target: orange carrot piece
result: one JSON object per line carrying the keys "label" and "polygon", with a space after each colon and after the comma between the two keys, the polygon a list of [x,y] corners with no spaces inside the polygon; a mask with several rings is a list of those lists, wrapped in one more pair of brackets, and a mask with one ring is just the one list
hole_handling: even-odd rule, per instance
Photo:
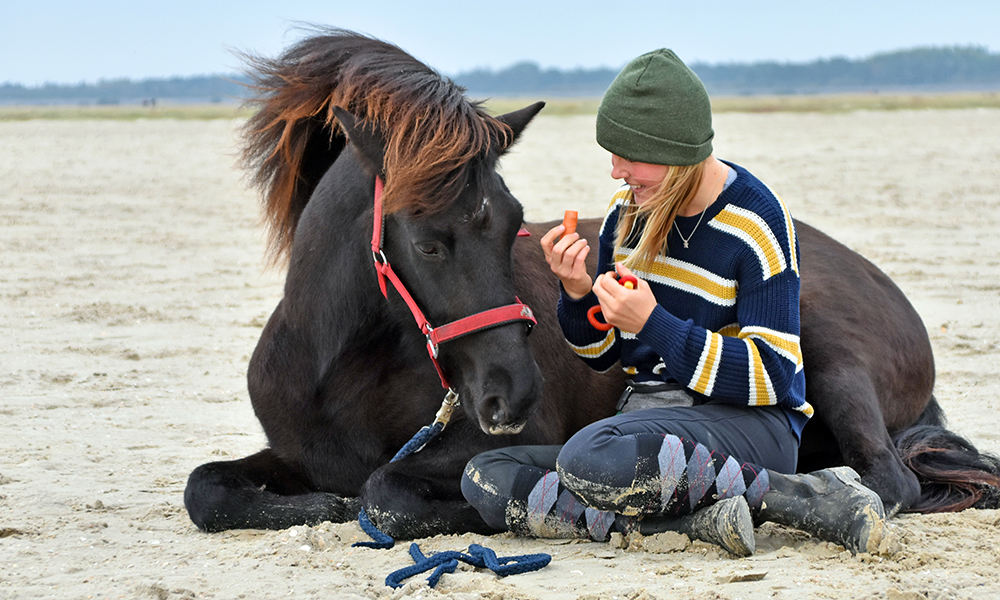
{"label": "orange carrot piece", "polygon": [[565,230],[563,235],[567,235],[576,232],[578,219],[578,211],[566,210],[564,215],[563,224]]}

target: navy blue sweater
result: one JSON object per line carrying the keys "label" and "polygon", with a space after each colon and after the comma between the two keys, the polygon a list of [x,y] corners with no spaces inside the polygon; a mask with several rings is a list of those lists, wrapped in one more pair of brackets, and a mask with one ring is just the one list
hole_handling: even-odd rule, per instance
{"label": "navy blue sweater", "polygon": [[[557,311],[564,334],[574,351],[596,370],[605,371],[618,363],[636,382],[665,381],[683,384],[696,398],[718,400],[745,406],[779,405],[784,408],[797,438],[814,410],[805,400],[805,380],[799,336],[799,248],[790,212],[769,188],[746,170],[729,162],[737,176],[708,209],[696,230],[697,216],[676,218],[678,227],[691,238],[689,249],[672,229],[666,255],[661,254],[648,271],[634,271],[651,286],[658,303],[640,333],[622,332],[616,328],[605,333],[592,328],[585,317],[588,309],[599,302],[592,292],[577,301],[562,293]],[[598,272],[614,271],[614,263],[630,256],[639,237],[636,232],[615,252],[616,225],[624,207],[632,201],[632,190],[624,185],[615,195],[600,231]]]}

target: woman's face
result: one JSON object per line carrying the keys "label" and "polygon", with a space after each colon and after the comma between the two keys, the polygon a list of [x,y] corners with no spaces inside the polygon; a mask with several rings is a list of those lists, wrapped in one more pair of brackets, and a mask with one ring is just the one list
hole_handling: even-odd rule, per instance
{"label": "woman's face", "polygon": [[662,183],[666,176],[668,167],[664,165],[659,165],[630,161],[616,155],[612,155],[612,178],[624,180],[632,189],[636,204],[641,205],[655,194],[657,187]]}

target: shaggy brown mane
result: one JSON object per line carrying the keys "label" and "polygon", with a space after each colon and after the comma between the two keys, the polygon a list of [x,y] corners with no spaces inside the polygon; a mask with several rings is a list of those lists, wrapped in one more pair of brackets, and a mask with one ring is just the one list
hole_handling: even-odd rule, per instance
{"label": "shaggy brown mane", "polygon": [[251,66],[256,96],[248,102],[259,109],[244,127],[243,164],[251,174],[251,181],[263,194],[264,216],[270,232],[270,249],[275,260],[288,255],[293,240],[295,227],[320,173],[305,173],[310,151],[315,151],[315,136],[323,136],[327,147],[340,132],[331,107],[340,106],[357,116],[360,124],[375,124],[386,141],[384,169],[386,187],[383,198],[386,215],[405,208],[433,212],[454,201],[469,178],[467,167],[477,158],[484,158],[492,148],[504,149],[512,142],[512,131],[465,97],[463,89],[393,45],[345,30],[325,30],[294,45],[276,60],[246,56]]}

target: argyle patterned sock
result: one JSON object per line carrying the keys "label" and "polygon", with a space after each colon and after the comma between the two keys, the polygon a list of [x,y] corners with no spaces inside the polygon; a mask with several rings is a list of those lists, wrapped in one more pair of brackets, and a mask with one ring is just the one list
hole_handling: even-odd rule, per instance
{"label": "argyle patterned sock", "polygon": [[575,498],[560,482],[558,473],[530,468],[523,468],[515,484],[512,495],[507,507],[506,522],[512,532],[543,538],[589,538],[596,541],[606,541],[614,527],[615,515],[612,511],[603,511],[588,507]]}
{"label": "argyle patterned sock", "polygon": [[557,469],[563,484],[588,506],[630,517],[641,517],[647,515],[682,516],[708,506],[721,499],[743,495],[752,509],[759,507],[769,486],[768,471],[756,465],[739,461],[722,453],[710,451],[706,446],[669,434],[641,434],[630,437],[635,446],[629,451],[637,458],[634,467],[609,462],[609,457],[599,457],[605,464],[592,464],[590,456],[570,457],[568,465],[558,464]]}
{"label": "argyle patterned sock", "polygon": [[[652,482],[646,491],[655,497],[644,512],[648,514],[652,507],[657,514],[678,516],[691,513],[722,499],[743,495],[752,509],[758,508],[769,485],[768,473],[765,469],[710,450],[703,445],[672,435],[664,435],[654,461],[639,461],[635,480]],[[638,472],[642,466],[656,471],[647,475]]]}
{"label": "argyle patterned sock", "polygon": [[647,515],[683,516],[704,508],[722,499],[743,495],[753,511],[758,509],[769,486],[769,476],[765,469],[710,450],[705,446],[673,435],[643,434],[634,436],[636,463],[632,468],[625,464],[616,484],[593,482],[559,470],[508,461],[492,465],[493,469],[507,469],[506,475],[478,473],[470,463],[463,481],[463,491],[484,516],[491,525],[502,521],[513,533],[542,538],[588,538],[599,541],[607,540],[612,531],[627,529],[628,523]]}

